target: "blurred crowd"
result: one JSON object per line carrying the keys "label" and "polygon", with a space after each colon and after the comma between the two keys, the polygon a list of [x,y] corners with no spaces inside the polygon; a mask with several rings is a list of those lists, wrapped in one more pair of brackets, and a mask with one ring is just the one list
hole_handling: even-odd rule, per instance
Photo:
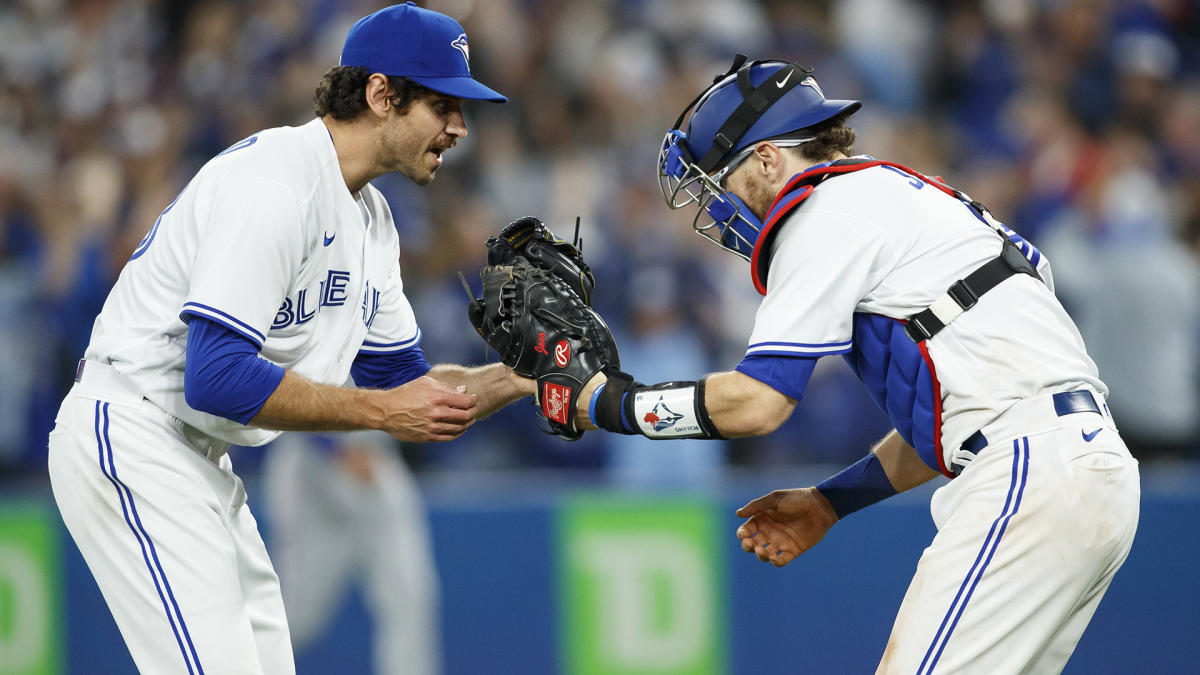
{"label": "blurred crowd", "polygon": [[[471,274],[484,263],[483,239],[512,219],[536,214],[569,239],[579,217],[583,248],[599,279],[595,303],[617,334],[624,366],[644,381],[688,379],[738,363],[758,304],[746,264],[690,233],[690,213],[668,211],[658,194],[655,159],[663,135],[684,105],[740,52],[810,64],[828,97],[861,99],[865,107],[851,119],[860,151],[938,175],[984,202],[1006,223],[1038,244],[1054,263],[1059,296],[1075,317],[1109,387],[1116,420],[1139,457],[1200,457],[1200,5],[1190,0],[826,0],[430,0],[421,4],[456,17],[469,32],[472,73],[510,98],[508,105],[468,105],[469,138],[452,151],[434,183],[422,190],[398,175],[378,179],[400,228],[406,291],[414,305],[430,362],[482,363],[492,357],[467,323],[457,270]],[[150,224],[204,162],[230,144],[261,129],[311,120],[313,90],[322,73],[337,62],[342,39],[353,20],[386,4],[359,0],[6,0],[0,7],[0,474],[41,475],[47,434],[109,287]],[[539,466],[603,469],[624,481],[709,480],[728,466],[854,460],[887,424],[837,359],[824,359],[792,421],[770,438],[724,443],[677,441],[649,445],[642,439],[590,434],[573,444],[539,433],[532,406],[512,405],[453,443],[408,449],[418,467],[482,469]]]}

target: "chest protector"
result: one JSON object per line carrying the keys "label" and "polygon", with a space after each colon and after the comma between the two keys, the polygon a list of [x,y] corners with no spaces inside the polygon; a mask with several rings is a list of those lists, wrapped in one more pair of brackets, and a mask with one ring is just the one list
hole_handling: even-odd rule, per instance
{"label": "chest protector", "polygon": [[981,222],[993,228],[1003,240],[1001,254],[953,285],[928,308],[904,320],[867,313],[856,313],[853,322],[852,347],[843,357],[906,442],[915,448],[925,464],[953,478],[944,461],[941,440],[942,396],[934,364],[928,353],[926,342],[962,313],[974,306],[979,297],[1009,277],[1023,273],[1040,279],[1035,267],[1041,255],[1032,245],[994,219],[983,205],[937,179],[930,178],[905,166],[881,160],[850,158],[806,171],[792,178],[772,203],[751,256],[751,273],[755,287],[760,294],[766,295],[772,244],[782,222],[825,180],[875,166],[889,166],[934,187],[967,205]]}

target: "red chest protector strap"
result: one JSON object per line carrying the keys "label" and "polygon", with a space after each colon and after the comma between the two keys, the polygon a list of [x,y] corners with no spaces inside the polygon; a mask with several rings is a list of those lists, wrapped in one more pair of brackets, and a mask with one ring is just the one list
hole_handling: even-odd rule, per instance
{"label": "red chest protector strap", "polygon": [[796,175],[782,189],[768,209],[767,216],[751,256],[751,271],[753,282],[759,293],[765,295],[772,243],[778,231],[778,224],[811,194],[817,185],[830,178],[881,165],[895,168],[937,188],[948,195],[960,200],[980,211],[986,211],[981,204],[972,201],[963,193],[938,180],[930,178],[908,167],[890,161],[856,158],[846,158],[822,167],[815,168]]}
{"label": "red chest protector strap", "polygon": [[1017,247],[1006,233],[1002,225],[995,220],[983,205],[937,179],[931,179],[909,168],[891,162],[848,158],[799,174],[791,179],[774,201],[768,211],[768,216],[751,256],[751,271],[754,284],[759,293],[765,295],[771,245],[782,219],[810,196],[817,185],[828,178],[880,165],[892,167],[918,179],[961,201],[975,211],[981,220],[993,228],[1003,241],[1001,255],[956,282],[928,308],[910,317],[905,323],[905,331],[913,341],[919,343],[934,336],[960,314],[974,306],[980,296],[1014,274],[1025,274],[1041,280],[1035,266]]}
{"label": "red chest protector strap", "polygon": [[[877,166],[887,166],[912,176],[961,201],[977,213],[981,220],[993,228],[1005,242],[1000,256],[950,288],[946,295],[963,310],[969,309],[978,297],[1012,274],[1024,273],[1040,279],[1036,269],[1015,246],[1002,227],[980,202],[972,200],[964,193],[947,185],[939,179],[931,178],[903,165],[882,160],[847,158],[799,174],[792,178],[778,194],[768,210],[767,217],[751,255],[751,274],[756,290],[761,294],[766,295],[772,243],[784,218],[808,198],[820,183],[830,178]],[[929,312],[940,309],[935,302],[935,307],[912,317],[910,335],[915,342],[927,339],[943,328],[949,317],[945,311]]]}

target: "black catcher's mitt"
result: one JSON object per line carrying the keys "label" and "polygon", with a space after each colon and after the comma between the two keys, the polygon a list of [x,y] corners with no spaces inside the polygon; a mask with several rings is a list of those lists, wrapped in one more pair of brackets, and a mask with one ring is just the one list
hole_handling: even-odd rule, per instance
{"label": "black catcher's mitt", "polygon": [[574,420],[578,396],[587,381],[606,366],[620,367],[617,348],[607,325],[595,311],[584,303],[569,285],[553,272],[533,265],[518,256],[510,265],[489,266],[482,269],[483,299],[473,297],[468,307],[469,318],[481,336],[518,375],[537,379],[536,401],[540,413],[547,419],[551,432],[572,441],[583,434]]}
{"label": "black catcher's mitt", "polygon": [[576,243],[570,243],[557,237],[537,217],[527,216],[504,227],[497,236],[489,237],[485,244],[488,250],[488,264],[492,266],[512,265],[516,258],[523,257],[533,265],[552,272],[566,282],[585,304],[591,305],[592,291],[595,284],[593,276]]}

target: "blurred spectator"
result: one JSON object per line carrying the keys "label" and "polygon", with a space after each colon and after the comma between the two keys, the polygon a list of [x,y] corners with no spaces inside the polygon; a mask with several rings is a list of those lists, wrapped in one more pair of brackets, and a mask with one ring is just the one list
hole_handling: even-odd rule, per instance
{"label": "blurred spectator", "polygon": [[[649,383],[694,378],[709,370],[704,345],[695,333],[693,325],[682,320],[685,294],[678,289],[679,270],[643,259],[642,265],[628,280],[626,293],[633,305],[627,332],[614,334],[621,346],[621,367]],[[711,486],[720,480],[726,462],[727,442],[715,440],[688,440],[656,441],[639,435],[629,436],[608,434],[605,439],[609,447],[608,473],[612,481],[626,486],[692,488]]]}
{"label": "blurred spectator", "polygon": [[1194,453],[1200,441],[1200,363],[1197,346],[1200,341],[1200,263],[1172,238],[1173,218],[1169,195],[1153,163],[1154,155],[1146,138],[1124,130],[1113,130],[1103,141],[1105,152],[1080,204],[1062,215],[1042,241],[1053,263],[1058,294],[1073,314],[1104,379],[1112,389],[1109,400],[1114,418],[1134,455],[1146,459],[1166,457],[1181,458]]}
{"label": "blurred spectator", "polygon": [[341,434],[287,433],[271,445],[263,466],[271,536],[271,557],[278,570],[294,649],[299,654],[319,638],[353,586],[360,586],[373,623],[372,641],[374,672],[380,675],[430,675],[440,671],[440,650],[437,579],[428,524],[420,494],[391,437],[378,431]]}
{"label": "blurred spectator", "polygon": [[[1137,433],[1138,388],[1119,383],[1121,370],[1174,383],[1153,393],[1186,392],[1186,364],[1200,359],[1200,339],[1184,318],[1190,307],[1184,299],[1159,334],[1170,341],[1171,358],[1105,345],[1106,316],[1136,317],[1170,294],[1195,294],[1194,269],[1200,250],[1200,11],[1194,2],[1131,0],[842,1],[692,0],[429,0],[423,4],[456,17],[470,32],[477,75],[511,94],[512,103],[484,120],[449,160],[457,165],[422,194],[400,179],[380,179],[401,233],[406,288],[412,289],[431,359],[477,363],[489,358],[465,320],[453,272],[479,268],[484,235],[523,215],[538,215],[562,234],[581,216],[585,250],[600,281],[596,304],[625,335],[621,354],[650,354],[658,333],[632,330],[638,298],[616,289],[651,257],[670,251],[679,291],[702,290],[679,301],[704,372],[740,359],[757,298],[739,261],[705,245],[657,196],[654,159],[663,134],[696,87],[728,64],[731,53],[790,58],[813,65],[828,94],[872,101],[855,119],[862,150],[916,167],[950,166],[945,178],[990,206],[1006,223],[1039,243],[1046,230],[1057,275],[1086,274],[1101,260],[1113,270],[1097,281],[1113,288],[1098,305],[1099,286],[1062,286],[1103,370],[1128,402],[1126,432]],[[350,21],[386,3],[375,0],[11,0],[0,4],[0,340],[0,471],[39,473],[53,405],[64,394],[102,298],[141,237],[204,160],[257,129],[306,121],[311,115],[310,84],[333,62]],[[444,467],[600,466],[605,465],[605,445],[588,437],[574,445],[532,432],[531,410],[517,405],[435,459]],[[836,432],[841,421],[824,416],[794,422],[832,462],[861,456],[860,439]],[[1162,209],[1154,234],[1099,214],[1128,208],[1135,189]],[[733,445],[730,462],[781,461],[791,450]],[[1118,173],[1110,153],[1117,146],[1137,146],[1137,167]],[[1178,451],[1197,456],[1194,439]]]}

